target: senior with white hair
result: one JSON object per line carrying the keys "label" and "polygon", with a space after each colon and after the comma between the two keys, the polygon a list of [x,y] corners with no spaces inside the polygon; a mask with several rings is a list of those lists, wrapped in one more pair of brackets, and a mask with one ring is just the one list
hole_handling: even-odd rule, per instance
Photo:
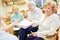
{"label": "senior with white hair", "polygon": [[37,21],[39,21],[41,16],[43,15],[43,13],[40,8],[37,8],[35,2],[31,1],[29,1],[28,4],[28,8],[30,11],[28,14],[28,19],[29,21],[33,21],[35,23],[32,25],[30,25],[30,27],[25,29],[23,28],[20,29],[20,40],[26,40],[27,34],[30,33],[32,32],[30,31],[35,32],[38,30],[38,25],[40,24],[37,24]]}
{"label": "senior with white hair", "polygon": [[[54,35],[55,35],[57,31],[57,30],[59,27],[59,16],[56,14],[57,10],[57,6],[56,2],[49,0],[51,1],[48,1],[44,4],[43,9],[45,14],[41,17],[41,19],[38,24],[39,24],[39,28],[37,32],[33,33],[32,31],[32,36],[28,37],[28,39],[26,40],[43,40],[44,39],[45,40],[56,40],[56,38],[51,36]],[[42,39],[40,38],[44,38]]]}

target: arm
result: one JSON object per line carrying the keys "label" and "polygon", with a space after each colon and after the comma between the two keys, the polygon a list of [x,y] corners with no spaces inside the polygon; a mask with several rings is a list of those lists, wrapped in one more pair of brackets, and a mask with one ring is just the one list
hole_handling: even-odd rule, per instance
{"label": "arm", "polygon": [[[41,32],[38,31],[37,35],[38,34],[40,34],[41,36],[41,34],[46,36],[47,35],[53,35],[57,32],[56,31],[59,27],[59,20],[60,19],[56,18],[57,19],[53,18],[50,24],[51,24],[50,29],[49,30],[45,30]],[[46,25],[44,26],[45,25],[40,25],[46,27]],[[50,21],[49,20],[49,22],[50,22]],[[47,25],[48,25],[48,24],[47,23]],[[40,35],[38,35],[38,36],[39,36]]]}
{"label": "arm", "polygon": [[52,35],[55,34],[57,30],[59,27],[59,20],[56,20],[56,19],[51,23],[51,27],[50,30],[46,30],[42,32],[46,34],[48,35]]}
{"label": "arm", "polygon": [[56,32],[59,27],[59,20],[54,19],[56,20],[53,22],[52,22],[50,30],[47,31],[47,33],[48,35],[52,35],[56,33]]}
{"label": "arm", "polygon": [[6,23],[2,22],[1,29],[2,30],[6,31],[13,27],[15,25],[19,22],[19,20],[15,22],[14,22],[9,25],[5,25],[5,24]]}

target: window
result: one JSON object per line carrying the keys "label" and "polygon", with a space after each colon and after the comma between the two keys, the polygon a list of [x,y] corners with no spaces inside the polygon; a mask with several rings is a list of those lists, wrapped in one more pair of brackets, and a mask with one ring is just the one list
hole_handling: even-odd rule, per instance
{"label": "window", "polygon": [[40,8],[44,6],[42,5],[48,0],[31,0],[29,1],[33,1],[37,4],[35,5]]}

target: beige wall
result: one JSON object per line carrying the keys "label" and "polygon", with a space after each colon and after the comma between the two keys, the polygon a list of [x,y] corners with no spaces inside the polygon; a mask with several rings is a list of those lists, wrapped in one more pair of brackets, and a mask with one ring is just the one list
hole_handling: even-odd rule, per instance
{"label": "beige wall", "polygon": [[57,4],[58,2],[58,7],[60,7],[60,0],[56,0],[58,1]]}
{"label": "beige wall", "polygon": [[57,15],[58,13],[60,17],[60,0],[57,0],[58,6],[58,10]]}
{"label": "beige wall", "polygon": [[[0,1],[0,13],[4,16],[2,17],[6,17],[6,16],[8,13],[9,12],[13,11],[12,10],[12,6],[4,6],[4,8],[1,4],[1,0]],[[28,9],[27,4],[23,5],[20,5],[18,6],[20,10],[27,10]],[[28,2],[28,0],[25,1]]]}
{"label": "beige wall", "polygon": [[4,8],[1,4],[0,7],[0,15],[1,13],[2,17],[6,17],[6,11],[5,6]]}

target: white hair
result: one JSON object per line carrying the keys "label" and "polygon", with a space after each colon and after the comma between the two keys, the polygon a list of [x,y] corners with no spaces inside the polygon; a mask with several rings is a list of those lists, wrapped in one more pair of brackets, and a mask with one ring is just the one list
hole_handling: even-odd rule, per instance
{"label": "white hair", "polygon": [[32,4],[32,5],[36,6],[36,3],[33,1],[29,1],[28,4]]}
{"label": "white hair", "polygon": [[18,5],[13,5],[12,7],[12,11],[15,7],[18,9],[19,9]]}

